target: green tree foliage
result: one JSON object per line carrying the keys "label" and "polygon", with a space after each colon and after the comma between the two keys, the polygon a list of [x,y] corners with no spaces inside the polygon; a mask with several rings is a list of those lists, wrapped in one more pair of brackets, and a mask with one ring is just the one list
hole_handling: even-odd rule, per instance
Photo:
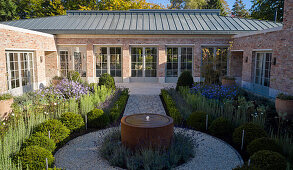
{"label": "green tree foliage", "polygon": [[205,7],[207,4],[206,0],[172,0],[170,1],[171,5],[168,7],[171,9],[201,9],[205,8]]}
{"label": "green tree foliage", "polygon": [[223,16],[225,16],[229,13],[229,9],[226,4],[228,3],[224,0],[209,0],[207,3],[206,9],[220,9],[221,11],[220,15],[221,14]]}
{"label": "green tree foliage", "polygon": [[252,0],[253,4],[250,10],[251,14],[251,17],[255,19],[268,20],[274,20],[276,9],[277,11],[277,21],[282,21],[283,19],[284,1],[285,0]]}
{"label": "green tree foliage", "polygon": [[18,16],[22,19],[27,18],[31,18],[42,17],[59,15],[63,15],[65,14],[65,10],[61,0],[19,0],[17,1],[15,0],[15,4],[17,5],[17,12]]}
{"label": "green tree foliage", "polygon": [[0,21],[5,21],[15,19],[17,15],[16,13],[16,9],[17,7],[13,1],[11,0],[0,0]]}
{"label": "green tree foliage", "polygon": [[232,11],[232,15],[236,16],[237,17],[248,17],[249,13],[245,8],[245,3],[244,5],[242,0],[236,0],[233,6]]}

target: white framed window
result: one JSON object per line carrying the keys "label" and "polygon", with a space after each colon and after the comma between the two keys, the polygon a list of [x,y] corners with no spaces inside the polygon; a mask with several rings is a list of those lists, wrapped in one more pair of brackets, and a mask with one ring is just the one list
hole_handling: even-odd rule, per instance
{"label": "white framed window", "polygon": [[193,48],[191,47],[167,47],[167,61],[166,76],[169,77],[178,77],[184,71],[190,71],[192,74],[193,56]]}
{"label": "white framed window", "polygon": [[33,81],[33,52],[25,52],[11,51],[7,51],[5,52],[6,58],[6,64],[7,78],[7,82],[8,88],[9,90],[21,87],[23,87],[31,85]]}
{"label": "white framed window", "polygon": [[61,76],[63,77],[67,77],[69,69],[69,58],[68,51],[60,51],[60,60],[61,72]]}
{"label": "white framed window", "polygon": [[225,76],[223,75],[227,75],[228,71],[228,47],[202,47],[202,61],[201,65],[203,70],[204,66],[211,65],[211,66],[214,70],[219,71],[220,75]]}
{"label": "white framed window", "polygon": [[102,74],[107,73],[114,77],[121,77],[122,73],[121,74],[122,62],[121,64],[122,51],[121,47],[97,47],[96,50],[95,54],[96,58],[96,77],[100,77]]}
{"label": "white framed window", "polygon": [[255,59],[254,79],[254,83],[263,86],[269,87],[270,85],[270,74],[271,66],[272,56],[272,52],[256,52]]}
{"label": "white framed window", "polygon": [[157,47],[131,47],[131,77],[156,77],[157,75]]}

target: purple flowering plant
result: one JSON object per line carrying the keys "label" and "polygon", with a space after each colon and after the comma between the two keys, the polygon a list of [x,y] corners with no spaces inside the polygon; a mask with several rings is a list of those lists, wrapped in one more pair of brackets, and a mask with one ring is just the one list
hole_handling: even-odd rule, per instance
{"label": "purple flowering plant", "polygon": [[226,100],[234,100],[238,94],[239,92],[236,86],[229,87],[215,84],[209,85],[211,84],[198,84],[200,83],[196,84],[191,88],[191,92],[196,94],[197,93],[198,93],[209,99]]}

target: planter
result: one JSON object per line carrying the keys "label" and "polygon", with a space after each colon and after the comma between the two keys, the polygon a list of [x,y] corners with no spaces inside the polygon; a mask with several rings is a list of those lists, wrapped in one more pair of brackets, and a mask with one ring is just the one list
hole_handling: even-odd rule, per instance
{"label": "planter", "polygon": [[276,111],[280,113],[287,113],[287,116],[285,116],[289,119],[293,120],[293,100],[285,100],[277,98],[276,97],[275,103]]}
{"label": "planter", "polygon": [[225,86],[235,86],[236,84],[235,79],[224,79],[223,77],[222,81],[222,85]]}
{"label": "planter", "polygon": [[62,80],[54,80],[54,78],[51,82],[52,85],[55,86],[59,84]]}
{"label": "planter", "polygon": [[11,106],[13,103],[13,98],[5,100],[1,100],[0,103],[0,120],[2,120],[6,118],[12,110]]}

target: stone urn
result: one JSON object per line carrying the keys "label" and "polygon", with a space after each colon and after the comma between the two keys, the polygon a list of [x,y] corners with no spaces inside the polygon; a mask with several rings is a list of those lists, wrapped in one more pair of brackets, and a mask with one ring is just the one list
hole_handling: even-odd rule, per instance
{"label": "stone urn", "polygon": [[235,78],[233,77],[223,77],[222,80],[222,85],[225,86],[235,86],[236,84]]}
{"label": "stone urn", "polygon": [[13,98],[9,98],[11,99],[1,100],[0,101],[0,120],[2,120],[6,118],[12,111],[11,105],[13,104]]}
{"label": "stone urn", "polygon": [[286,113],[286,118],[292,120],[293,120],[293,99],[285,98],[281,97],[277,97],[275,101],[275,105],[276,109],[277,112],[282,114]]}
{"label": "stone urn", "polygon": [[147,113],[143,114],[137,114],[125,116],[121,119],[121,140],[123,145],[133,150],[143,147],[151,147],[168,148],[171,142],[172,136],[173,138],[174,128],[173,119],[168,116],[157,114],[150,114]]}

